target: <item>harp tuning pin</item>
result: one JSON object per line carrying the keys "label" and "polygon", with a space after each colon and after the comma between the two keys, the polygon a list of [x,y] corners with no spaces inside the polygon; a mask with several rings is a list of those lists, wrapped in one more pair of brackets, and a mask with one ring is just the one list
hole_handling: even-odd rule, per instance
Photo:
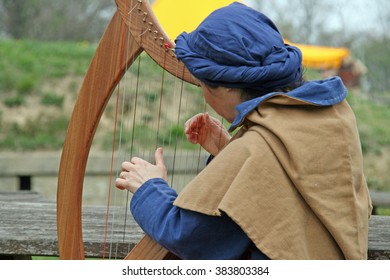
{"label": "harp tuning pin", "polygon": [[142,10],[141,5],[142,7],[142,1],[138,1],[138,4],[137,9],[139,14],[141,14]]}
{"label": "harp tuning pin", "polygon": [[172,57],[176,57],[175,48],[172,48],[170,49]]}

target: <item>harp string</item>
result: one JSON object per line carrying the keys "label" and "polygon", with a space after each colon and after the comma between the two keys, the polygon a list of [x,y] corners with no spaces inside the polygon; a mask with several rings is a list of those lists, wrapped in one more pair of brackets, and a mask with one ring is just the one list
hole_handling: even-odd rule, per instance
{"label": "harp string", "polygon": [[[137,119],[142,118],[144,108],[148,107],[149,102],[149,98],[139,99],[139,97],[141,62],[144,55],[138,56],[138,63],[136,69],[135,86],[129,86],[134,89],[134,103],[131,107],[131,98],[125,97],[129,94],[127,88],[129,88],[127,78],[130,75],[128,70],[123,77],[124,82],[118,83],[116,91],[115,114],[114,128],[112,144],[111,158],[112,158],[110,174],[114,174],[112,159],[117,158],[117,167],[124,160],[128,160],[134,155],[135,139],[138,135],[142,140],[147,138],[146,132],[136,132],[137,123]],[[107,240],[108,230],[108,219],[116,219],[116,211],[110,211],[110,203],[114,199],[114,206],[118,204],[118,191],[115,191],[113,198],[110,196],[114,181],[113,175],[110,175],[110,183],[108,187],[109,191],[107,206],[107,214],[103,258],[105,258],[106,252],[106,247],[109,246],[109,258],[117,258],[119,247],[119,240],[115,243],[113,238],[115,230],[113,221],[111,224],[110,242]],[[157,146],[160,132],[160,122],[162,110],[165,73],[162,70],[160,92],[160,103],[158,111],[157,109],[158,121],[157,126],[154,130],[156,131],[154,146]],[[125,193],[125,206],[123,210],[124,216],[122,245],[125,239],[129,200],[129,192],[120,192],[121,194]],[[148,151],[139,147],[137,149],[140,156],[146,156]],[[131,116],[125,116],[125,111],[133,115]],[[142,108],[138,117],[137,108]],[[129,133],[124,133],[124,130],[131,131],[129,139]],[[146,33],[144,30],[141,35],[141,39]],[[126,98],[129,100],[127,105],[125,105]],[[122,148],[129,146],[128,151],[127,148]],[[118,177],[119,171],[116,172]],[[120,193],[119,197],[123,197]]]}
{"label": "harp string", "polygon": [[[104,260],[106,253],[106,247],[109,246],[109,250],[108,259],[117,258],[119,251],[119,243],[125,244],[126,228],[128,213],[127,209],[129,198],[129,193],[125,191],[125,199],[124,199],[126,207],[122,210],[118,209],[111,211],[111,203],[116,206],[124,203],[120,203],[121,197],[123,202],[123,195],[118,195],[118,190],[115,189],[114,184],[114,158],[116,158],[116,177],[119,176],[121,162],[126,159],[126,154],[123,147],[128,141],[128,134],[123,135],[124,125],[129,126],[129,122],[125,122],[125,110],[129,111],[131,99],[129,98],[128,104],[126,105],[127,88],[128,80],[128,72],[127,70],[122,79],[118,84],[116,88],[116,95],[115,112],[111,156],[110,178],[108,186],[108,190],[106,222],[103,255]],[[130,61],[128,52],[131,36],[127,36],[128,40],[126,43],[122,38],[120,58],[121,62],[128,61],[130,65],[134,65],[134,60]],[[119,224],[114,222],[122,216],[117,213],[123,211],[123,216],[124,218],[122,231],[123,233],[121,240],[114,240],[115,232],[117,230],[114,225]],[[126,25],[122,31],[122,37],[123,39],[126,31],[130,34],[130,30]],[[135,90],[135,102],[137,102],[138,94],[138,81]],[[138,69],[140,69],[140,55],[138,58]],[[125,44],[127,44],[127,53],[124,55]],[[110,241],[107,240],[107,236],[110,231]],[[130,157],[134,148],[130,147]],[[112,199],[111,195],[110,195],[113,190],[114,194]],[[129,5],[133,6],[133,1],[131,1]],[[109,218],[111,221],[111,226],[109,226]],[[129,68],[127,63],[125,69]],[[139,5],[134,5],[134,9]],[[119,121],[119,128],[117,131],[118,123]],[[132,15],[129,11],[130,18]],[[134,110],[134,114],[136,114],[136,110]],[[135,116],[133,119],[135,123]],[[128,121],[130,118],[126,118]]]}
{"label": "harp string", "polygon": [[[141,64],[141,54],[137,59],[138,62],[135,67],[136,71],[135,86],[128,86],[128,80],[132,82],[132,78],[129,79],[129,71],[127,71],[123,77],[124,80],[122,94],[122,106],[120,122],[121,124],[120,136],[118,146],[118,161],[117,166],[120,167],[122,161],[126,160],[130,160],[133,155],[134,148],[135,130],[138,97],[139,93],[139,84]],[[125,205],[123,209],[117,211],[122,211],[124,218],[122,230],[123,233],[121,243],[125,245],[126,233],[127,233],[126,229],[129,211],[129,203],[130,197],[129,192],[119,192],[116,190],[115,194],[115,198],[122,198],[122,203],[117,203],[120,205]],[[110,258],[118,258],[119,246],[119,240],[115,243],[111,241],[110,246],[115,251],[114,253],[110,252]],[[130,88],[134,88],[134,105],[132,106],[131,98],[127,96],[131,94]],[[133,7],[128,14],[130,18],[132,15],[131,11],[135,9],[139,4],[133,5],[133,1],[129,4]],[[129,139],[129,133],[122,134],[123,130],[130,131],[130,127],[132,127],[132,132]],[[129,149],[127,157],[126,145],[130,145]],[[131,108],[133,108],[133,115],[131,118]],[[117,178],[119,175],[119,168],[117,171]],[[128,27],[127,31],[130,35],[130,30]],[[114,227],[112,227],[112,231],[114,234]],[[134,66],[134,61],[130,64]],[[124,115],[127,111],[128,116]],[[124,141],[123,146],[122,150],[122,141]],[[129,251],[129,244],[127,251]],[[127,58],[126,61],[130,61]],[[130,67],[126,67],[127,70]]]}
{"label": "harp string", "polygon": [[[126,133],[125,143],[129,143],[129,154],[128,159],[132,159],[134,149],[135,131],[136,118],[137,112],[137,107],[136,105],[138,101],[139,93],[139,82],[141,62],[141,55],[137,59],[138,62],[136,67],[137,71],[135,86],[134,97],[134,103],[133,107],[131,105],[131,98],[128,98],[127,106],[128,110],[130,116],[126,120],[127,125],[126,126],[126,130],[131,132],[130,137]],[[125,204],[124,210],[123,208],[125,218],[123,226],[123,235],[122,242],[124,245],[125,241],[127,220],[129,212],[128,209],[129,209],[130,193],[126,191],[125,196],[125,201],[124,206]],[[126,151],[123,151],[124,158],[121,161],[126,160]],[[127,247],[127,253],[130,249],[130,243]],[[116,248],[117,252],[119,248],[117,243]],[[131,112],[130,108],[134,108],[132,114]],[[127,80],[128,74],[126,73],[125,77]],[[124,110],[121,115],[124,116]]]}
{"label": "harp string", "polygon": [[[179,127],[181,115],[182,100],[183,94],[183,88],[184,84],[183,79],[180,84],[179,105],[179,106],[176,123],[176,127]],[[170,182],[170,186],[173,186],[174,184],[174,178],[176,163],[176,158],[178,146],[178,141],[175,141],[173,156],[172,170],[172,174]],[[178,132],[178,130],[175,130],[175,135],[173,136],[177,138],[176,139],[179,137]],[[177,85],[177,79],[175,79],[175,89]],[[181,74],[184,75],[184,72]]]}
{"label": "harp string", "polygon": [[[115,158],[115,148],[117,129],[118,116],[120,96],[120,89],[121,81],[119,81],[117,87],[116,93],[115,112],[114,123],[113,136],[111,152],[110,170],[109,174],[110,174],[107,199],[107,205],[104,237],[102,257],[104,260],[106,256],[107,242],[109,225],[109,221],[111,194],[111,189],[113,178],[113,174]],[[122,63],[125,59],[124,55],[125,39],[124,33],[126,29],[123,23],[121,27],[122,29],[122,37],[120,51],[120,62]],[[121,140],[119,139],[119,150],[120,148]],[[111,255],[111,247],[110,245],[110,257]],[[120,133],[122,130],[120,128]],[[121,133],[120,137],[121,138]]]}
{"label": "harp string", "polygon": [[[190,176],[191,171],[184,167],[185,173],[182,166],[189,166],[196,169],[196,174],[204,165],[203,157],[204,153],[199,145],[197,149],[183,148],[183,141],[187,141],[181,135],[185,120],[195,113],[206,111],[206,104],[199,92],[187,92],[185,82],[181,79],[172,76],[161,66],[162,70],[146,70],[147,77],[145,77],[145,66],[149,68],[150,60],[144,51],[131,65],[118,85],[116,91],[115,120],[112,145],[110,180],[108,188],[107,217],[105,235],[105,241],[103,257],[116,258],[124,248],[120,248],[125,242],[129,228],[127,224],[129,212],[129,204],[131,197],[127,191],[115,190],[113,174],[119,175],[121,161],[130,160],[134,155],[153,162],[155,148],[162,145],[165,151],[164,155],[169,173],[169,184],[177,190],[184,186]],[[163,65],[170,53],[157,36],[157,43],[152,48],[163,57]],[[139,1],[130,1],[128,17],[135,16],[141,16],[130,12],[140,6]],[[180,77],[184,76],[184,69],[177,64],[175,76]],[[145,28],[139,35],[141,39],[145,36],[156,36]],[[122,229],[115,228],[115,220],[124,218]],[[186,94],[193,95],[199,95],[201,102],[195,101],[193,97],[185,96]],[[124,233],[121,238],[114,236],[117,231]],[[131,42],[122,42],[121,50],[125,49],[124,45]],[[178,168],[181,172],[179,178],[176,174]],[[123,32],[130,32],[127,26]],[[172,117],[174,108],[176,116]],[[156,119],[152,122],[147,118]],[[127,59],[121,54],[121,59]],[[116,164],[112,163],[115,157]],[[172,106],[172,102],[178,106]],[[128,248],[132,247],[129,242]],[[156,73],[161,73],[156,77]],[[152,136],[150,131],[154,131]],[[119,209],[118,205],[122,205]]]}
{"label": "harp string", "polygon": [[[120,166],[120,161],[123,161],[125,158],[125,154],[123,150],[123,145],[127,142],[126,137],[123,143],[123,133],[125,124],[124,117],[126,106],[127,87],[126,86],[128,77],[127,73],[122,77],[123,83],[118,84],[118,95],[120,95],[121,110],[120,115],[120,125],[118,142],[117,155],[117,162],[116,166]],[[119,240],[115,242],[112,238],[111,238],[109,243],[110,247],[109,255],[109,259],[115,258],[116,259],[118,255],[119,245]],[[126,236],[126,232],[125,227],[127,223],[127,212],[124,208],[124,218],[123,229],[122,242],[123,244]],[[118,192],[114,192],[114,205],[118,205]],[[112,211],[112,219],[114,220],[118,219],[117,216],[117,211]],[[115,229],[112,222],[111,231],[111,237],[114,236]],[[116,171],[116,177],[118,177],[120,170],[118,168]],[[111,189],[115,190],[114,186],[114,182],[112,182],[111,187],[109,186]],[[128,53],[126,53],[126,61],[130,61],[128,59]],[[114,137],[113,143],[115,143],[115,137],[116,133],[114,131]],[[128,201],[128,193],[126,193],[127,197],[124,201]],[[116,110],[115,115],[119,115],[117,109]],[[127,27],[127,32],[130,33],[129,29]],[[126,65],[126,69],[128,69],[128,65]],[[128,40],[127,44],[131,43]],[[114,153],[115,149],[111,152]],[[122,87],[122,90],[119,89]],[[115,144],[112,146],[115,147]],[[120,156],[123,155],[123,158]],[[133,64],[133,60],[131,64]],[[119,106],[115,107],[119,108]],[[124,136],[127,137],[127,135]]]}

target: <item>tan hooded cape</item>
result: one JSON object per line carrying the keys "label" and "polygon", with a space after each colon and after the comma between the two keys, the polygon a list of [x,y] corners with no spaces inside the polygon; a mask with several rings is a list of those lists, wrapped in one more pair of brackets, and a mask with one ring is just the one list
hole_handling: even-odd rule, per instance
{"label": "tan hooded cape", "polygon": [[220,215],[223,211],[240,226],[259,249],[272,259],[366,259],[368,243],[368,220],[372,207],[363,171],[363,162],[357,128],[354,115],[346,100],[334,106],[320,107],[284,95],[280,95],[265,101],[246,118],[246,123],[237,134],[241,135],[228,144],[212,161],[179,195],[175,202],[177,206],[209,215]]}

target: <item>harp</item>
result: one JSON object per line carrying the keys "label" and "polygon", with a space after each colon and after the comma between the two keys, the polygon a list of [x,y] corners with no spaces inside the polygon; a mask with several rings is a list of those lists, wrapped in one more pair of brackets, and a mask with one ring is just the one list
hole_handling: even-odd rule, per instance
{"label": "harp", "polygon": [[[82,225],[82,197],[85,172],[88,158],[95,133],[101,117],[112,94],[125,72],[141,53],[144,52],[166,71],[187,82],[197,85],[197,82],[190,74],[183,64],[177,61],[173,50],[174,44],[161,28],[153,14],[150,4],[145,0],[116,0],[117,9],[101,39],[86,75],[75,104],[67,132],[61,158],[58,178],[57,195],[57,217],[59,253],[61,259],[84,259],[84,251]],[[159,259],[170,258],[168,251],[160,246],[148,237],[146,235],[129,254],[127,259]]]}

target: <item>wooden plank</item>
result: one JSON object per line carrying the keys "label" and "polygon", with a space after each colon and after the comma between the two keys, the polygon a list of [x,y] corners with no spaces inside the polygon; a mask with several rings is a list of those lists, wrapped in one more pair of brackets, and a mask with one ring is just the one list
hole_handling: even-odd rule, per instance
{"label": "wooden plank", "polygon": [[[57,228],[56,219],[56,203],[18,202],[0,201],[0,254],[7,255],[37,255],[58,256]],[[127,254],[131,248],[135,246],[144,235],[142,231],[131,216],[128,211],[115,207],[111,207],[108,227],[108,231],[106,239],[108,244],[106,250],[106,257],[123,259]],[[86,257],[102,257],[104,242],[106,225],[105,223],[107,210],[106,206],[87,206],[83,208],[83,232],[85,251]],[[126,213],[128,215],[126,225],[123,225]]]}
{"label": "wooden plank", "polygon": [[369,222],[369,242],[368,259],[390,259],[390,216],[383,216],[373,215]]}
{"label": "wooden plank", "polygon": [[25,191],[21,190],[23,191],[5,192],[0,192],[0,201],[17,202],[53,202],[43,197],[40,193],[32,191]]}

